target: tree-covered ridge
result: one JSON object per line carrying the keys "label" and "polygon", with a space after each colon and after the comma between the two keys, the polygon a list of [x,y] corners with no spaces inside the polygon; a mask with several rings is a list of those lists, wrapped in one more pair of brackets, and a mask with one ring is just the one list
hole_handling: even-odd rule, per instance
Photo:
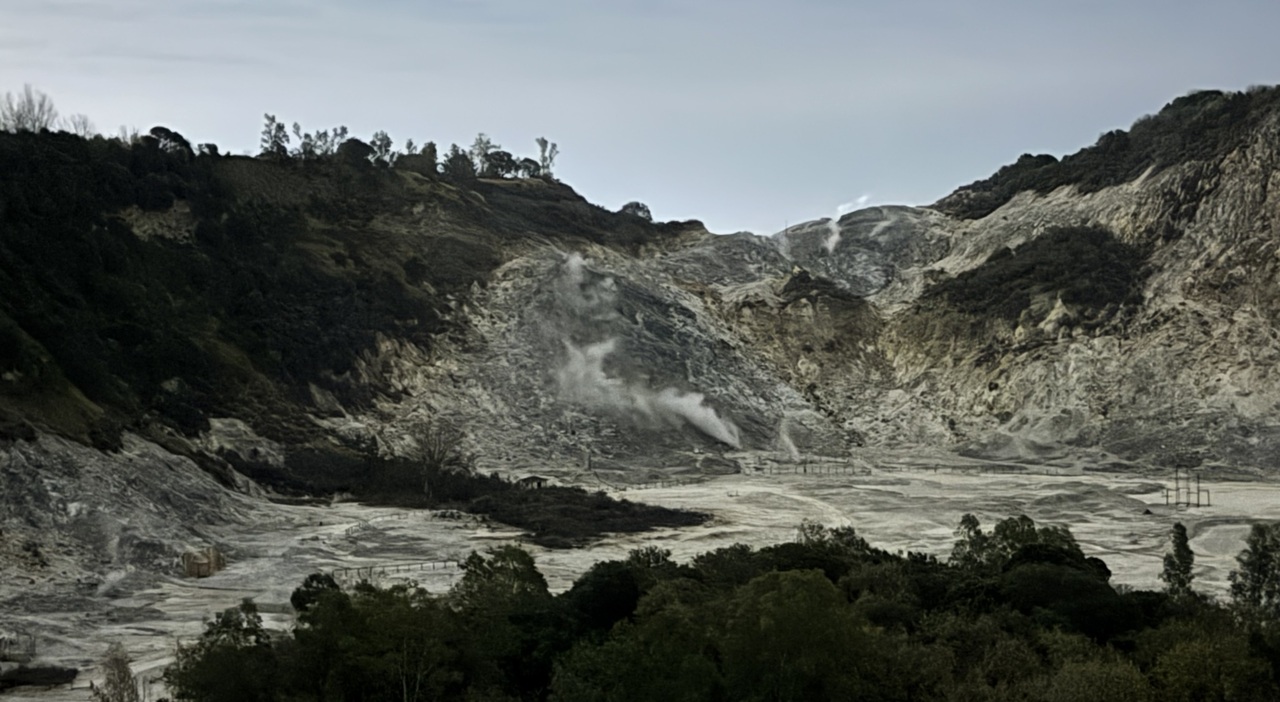
{"label": "tree-covered ridge", "polygon": [[1156,114],[1140,118],[1127,130],[1115,130],[1102,134],[1095,144],[1060,159],[1048,154],[1024,154],[1014,163],[1003,167],[990,177],[962,187],[933,206],[937,209],[960,218],[977,219],[990,214],[1020,192],[1031,191],[1043,194],[1065,185],[1074,185],[1082,192],[1091,192],[1134,180],[1149,170],[1158,172],[1169,167],[1193,161],[1214,161],[1239,147],[1254,128],[1280,106],[1280,87],[1256,87],[1242,92],[1198,91],[1173,100]]}
{"label": "tree-covered ridge", "polygon": [[528,553],[510,545],[467,559],[462,579],[446,594],[432,595],[413,586],[340,588],[328,575],[313,575],[292,596],[298,620],[290,635],[268,635],[251,602],[221,614],[197,641],[182,646],[166,677],[176,698],[184,700],[764,700],[1124,700],[1272,700],[1280,691],[1280,642],[1273,599],[1257,599],[1280,581],[1273,525],[1258,525],[1242,555],[1231,606],[1219,605],[1193,593],[1185,576],[1190,557],[1174,529],[1164,593],[1112,588],[1105,563],[1084,556],[1067,529],[1037,525],[1025,516],[1003,520],[988,531],[966,514],[951,560],[877,550],[849,527],[831,529],[806,522],[794,541],[758,549],[740,544],[705,553],[682,565],[654,546],[634,551],[624,560],[597,563],[568,590],[554,596]]}

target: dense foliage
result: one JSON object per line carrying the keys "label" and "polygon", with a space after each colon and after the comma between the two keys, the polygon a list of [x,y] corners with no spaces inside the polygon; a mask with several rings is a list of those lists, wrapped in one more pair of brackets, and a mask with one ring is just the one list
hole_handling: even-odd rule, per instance
{"label": "dense foliage", "polygon": [[[314,239],[303,207],[269,207],[231,197],[219,169],[221,160],[149,136],[134,146],[103,138],[86,139],[60,134],[0,134],[0,291],[0,365],[6,373],[0,398],[43,405],[22,413],[64,434],[77,435],[75,424],[56,403],[61,397],[69,404],[83,393],[88,414],[107,428],[93,436],[109,446],[116,427],[150,416],[186,434],[205,428],[205,417],[255,393],[257,404],[271,406],[333,373],[341,373],[385,329],[422,344],[443,328],[433,299],[417,287],[403,284],[404,272],[380,266],[342,268],[319,260],[301,243]],[[180,200],[190,208],[193,242],[141,237],[131,227],[127,212],[168,211]],[[446,291],[470,284],[472,279],[442,286]]]}
{"label": "dense foliage", "polygon": [[1145,258],[1139,250],[1118,240],[1107,230],[1096,227],[1058,227],[1013,249],[1003,248],[994,253],[980,266],[939,282],[925,293],[924,301],[942,299],[959,311],[978,316],[996,317],[1014,321],[1039,297],[1059,298],[1065,303],[1100,310],[1108,306],[1140,301],[1141,285],[1145,276]]}
{"label": "dense foliage", "polygon": [[654,546],[632,552],[626,560],[597,563],[565,592],[553,596],[528,553],[511,546],[468,558],[462,579],[446,594],[434,596],[412,586],[340,588],[329,576],[312,575],[293,596],[298,621],[290,636],[269,638],[250,603],[221,615],[198,641],[182,648],[167,678],[177,699],[460,700],[1090,700],[1270,700],[1280,693],[1280,640],[1270,619],[1251,610],[1228,611],[1199,597],[1113,589],[1105,564],[1083,556],[1067,529],[1037,526],[1025,516],[1004,520],[988,532],[966,514],[951,563],[915,554],[891,554],[871,546],[852,529],[803,524],[795,541],[759,549],[738,545],[705,553],[682,565]]}
{"label": "dense foliage", "polygon": [[1116,130],[1103,134],[1094,145],[1060,159],[1048,154],[1035,155],[1025,154],[990,177],[961,188],[936,206],[943,211],[962,218],[975,219],[988,215],[1020,192],[1033,191],[1043,194],[1065,185],[1074,185],[1086,193],[1134,180],[1150,169],[1158,171],[1191,161],[1209,161],[1220,158],[1241,145],[1244,139],[1280,102],[1280,88],[1253,88],[1244,92],[1200,91],[1175,99],[1156,114],[1144,117],[1135,122],[1128,131]]}

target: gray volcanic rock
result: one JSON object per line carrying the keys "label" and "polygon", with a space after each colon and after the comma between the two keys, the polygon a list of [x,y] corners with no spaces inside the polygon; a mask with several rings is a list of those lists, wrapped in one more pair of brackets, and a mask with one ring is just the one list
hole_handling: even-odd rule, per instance
{"label": "gray volcanic rock", "polygon": [[791,260],[815,274],[827,278],[854,295],[867,296],[882,292],[892,284],[904,280],[906,271],[934,263],[948,253],[951,242],[946,218],[935,211],[903,206],[878,206],[847,213],[838,219],[817,220],[793,226],[775,235],[774,240]]}

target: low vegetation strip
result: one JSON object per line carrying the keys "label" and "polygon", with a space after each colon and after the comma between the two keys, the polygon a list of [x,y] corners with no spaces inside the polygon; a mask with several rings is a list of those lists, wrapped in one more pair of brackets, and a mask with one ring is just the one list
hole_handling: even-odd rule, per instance
{"label": "low vegetation strip", "polygon": [[642,504],[612,497],[602,491],[590,492],[579,487],[555,486],[532,488],[492,475],[479,475],[460,462],[450,463],[448,467],[407,460],[391,460],[376,463],[368,480],[354,490],[358,498],[371,505],[437,509],[456,509],[526,530],[528,540],[550,548],[569,548],[583,544],[606,533],[635,533],[660,528],[676,528],[702,524],[708,517],[704,514]]}
{"label": "low vegetation strip", "polygon": [[739,544],[699,555],[681,564],[656,546],[634,550],[624,559],[597,563],[564,592],[553,595],[530,554],[512,545],[469,555],[450,591],[436,596],[410,583],[383,588],[364,582],[346,590],[328,575],[310,575],[290,598],[298,618],[288,634],[270,633],[250,600],[217,616],[198,639],[180,646],[164,678],[176,700],[278,700],[305,699],[417,700],[913,700],[1182,701],[1219,699],[1263,702],[1280,698],[1280,525],[1255,525],[1238,560],[1229,605],[1200,596],[1194,589],[1195,559],[1180,524],[1172,529],[1159,592],[1113,588],[1105,562],[1085,556],[1066,527],[1038,525],[1026,516],[1007,518],[986,531],[972,515],[963,516],[949,561],[914,553],[890,553],[869,544],[852,527],[830,528],[802,522],[794,540],[758,549]]}

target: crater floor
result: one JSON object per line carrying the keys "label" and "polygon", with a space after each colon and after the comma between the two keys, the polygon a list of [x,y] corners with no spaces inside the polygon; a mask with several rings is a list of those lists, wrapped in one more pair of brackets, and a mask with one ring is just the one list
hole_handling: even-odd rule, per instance
{"label": "crater floor", "polygon": [[[583,549],[550,550],[526,543],[553,590],[564,590],[594,562],[625,557],[629,550],[651,544],[671,550],[677,561],[736,542],[762,546],[791,539],[800,520],[811,519],[831,526],[850,525],[877,547],[947,556],[954,541],[953,531],[963,513],[975,513],[987,529],[1004,517],[1025,513],[1038,523],[1069,526],[1087,554],[1101,557],[1113,571],[1113,584],[1146,589],[1161,588],[1158,576],[1172,523],[1186,524],[1196,556],[1196,590],[1221,598],[1227,597],[1228,578],[1252,521],[1280,518],[1280,482],[1203,482],[1200,487],[1211,492],[1212,506],[1174,508],[1165,505],[1165,488],[1172,485],[1172,475],[1103,472],[1080,465],[1011,466],[940,454],[875,452],[851,462],[771,462],[765,455],[745,456],[746,473],[711,477],[693,484],[612,491],[634,501],[709,512],[714,518],[698,527],[605,538]],[[411,579],[434,591],[444,591],[461,575],[454,562],[474,549],[520,540],[520,532],[465,515],[368,507],[344,502],[321,507],[259,503],[251,520],[223,530],[221,542],[235,545],[226,569],[202,580],[151,576],[141,572],[118,571],[92,594],[24,599],[19,591],[0,593],[0,598],[16,606],[0,616],[0,624],[40,633],[42,661],[88,668],[112,642],[121,641],[135,659],[135,672],[157,680],[151,694],[161,695],[158,674],[171,659],[174,639],[195,637],[213,614],[249,596],[259,605],[269,626],[284,629],[290,625],[289,595],[309,572],[364,568],[382,583]],[[13,699],[81,699],[93,675],[84,673],[71,690],[23,691]],[[368,575],[338,570],[347,581]]]}

